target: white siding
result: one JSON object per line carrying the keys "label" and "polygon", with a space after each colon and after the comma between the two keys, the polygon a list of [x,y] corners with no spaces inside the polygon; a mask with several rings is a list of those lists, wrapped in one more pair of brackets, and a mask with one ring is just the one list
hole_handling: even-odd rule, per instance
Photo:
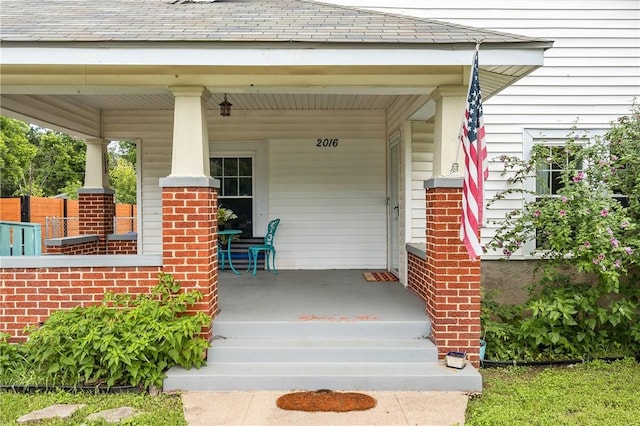
{"label": "white siding", "polygon": [[424,185],[424,181],[432,177],[433,173],[434,125],[433,118],[427,122],[417,121],[411,123],[412,145],[411,168],[411,225],[410,234],[412,242],[420,243],[424,243],[426,239],[426,233],[425,229],[426,219],[426,199]]}
{"label": "white siding", "polygon": [[[226,149],[235,142],[258,141],[268,145],[269,217],[282,219],[276,239],[278,254],[278,268],[288,269],[365,268],[386,268],[386,198],[385,113],[379,111],[239,111],[224,119],[213,110],[208,114],[211,149],[215,149],[216,141],[223,141]],[[110,111],[104,115],[105,137],[111,139],[127,138],[139,140],[141,145],[141,166],[143,193],[140,213],[143,217],[143,254],[161,253],[161,194],[157,180],[170,174],[173,112],[169,111]],[[339,140],[337,148],[317,148],[317,138],[335,138]]]}
{"label": "white siding", "polygon": [[[629,112],[634,97],[640,97],[640,2],[636,0],[451,0],[444,2],[439,0],[330,0],[331,3],[374,9],[383,12],[403,14],[553,40],[555,45],[545,53],[544,66],[485,102],[485,118],[489,157],[494,158],[502,154],[523,155],[523,134],[526,129],[564,129],[567,134],[574,124],[581,129],[599,129],[608,127],[610,122]],[[500,175],[501,163],[490,162],[491,173],[486,186],[488,198],[506,184]],[[487,212],[489,225],[482,230],[485,241],[493,232],[490,221],[500,218],[508,208],[523,204],[516,199]],[[482,47],[479,60],[482,67]]]}
{"label": "white siding", "polygon": [[279,267],[286,269],[369,268],[386,268],[385,138],[371,139],[340,138],[338,148],[317,148],[314,138],[284,139],[273,139],[269,143],[270,216],[282,218],[277,238]]}
{"label": "white siding", "polygon": [[138,214],[141,218],[141,234],[142,254],[155,254],[162,253],[162,207],[161,192],[158,184],[159,178],[168,176],[171,168],[171,145],[173,126],[173,111],[110,111],[104,113],[104,126],[105,138],[113,140],[124,139],[137,139],[140,143],[138,164],[141,174],[141,191],[142,199],[138,206]]}

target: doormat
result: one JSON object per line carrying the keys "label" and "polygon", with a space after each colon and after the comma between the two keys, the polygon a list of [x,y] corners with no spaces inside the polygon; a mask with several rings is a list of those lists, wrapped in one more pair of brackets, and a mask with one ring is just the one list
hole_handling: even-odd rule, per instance
{"label": "doormat", "polygon": [[276,403],[279,408],[286,410],[313,412],[337,412],[360,411],[371,409],[376,406],[377,402],[373,397],[364,394],[352,392],[338,392],[325,389],[314,391],[298,392],[286,394],[278,398]]}
{"label": "doormat", "polygon": [[385,282],[398,281],[398,278],[394,274],[390,272],[383,271],[381,272],[364,272],[363,275],[366,281],[373,282]]}

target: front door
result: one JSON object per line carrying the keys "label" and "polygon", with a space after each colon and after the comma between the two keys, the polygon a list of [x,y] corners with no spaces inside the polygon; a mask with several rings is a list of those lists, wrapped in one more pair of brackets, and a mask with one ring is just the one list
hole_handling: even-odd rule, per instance
{"label": "front door", "polygon": [[211,174],[213,178],[219,179],[221,184],[218,199],[220,207],[231,209],[238,217],[229,222],[229,227],[242,231],[242,238],[253,238],[254,221],[253,216],[254,206],[253,177],[253,157],[224,156],[224,157],[215,157],[211,158],[210,163]]}
{"label": "front door", "polygon": [[399,196],[400,150],[400,133],[396,132],[389,140],[389,160],[388,164],[389,178],[388,186],[389,190],[388,199],[388,236],[389,270],[398,275],[400,256],[400,219]]}

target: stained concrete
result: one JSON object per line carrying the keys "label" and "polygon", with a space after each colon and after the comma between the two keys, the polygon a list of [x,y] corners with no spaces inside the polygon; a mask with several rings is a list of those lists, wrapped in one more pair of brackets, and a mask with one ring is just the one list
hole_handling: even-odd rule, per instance
{"label": "stained concrete", "polygon": [[425,305],[418,296],[398,282],[368,282],[362,277],[363,270],[283,270],[276,275],[266,271],[261,271],[255,276],[245,272],[240,275],[236,275],[229,271],[219,272],[219,302],[220,312],[216,320],[245,322],[262,321],[301,321],[322,320],[345,321],[353,320],[420,321],[426,319]]}
{"label": "stained concrete", "polygon": [[258,392],[186,392],[182,394],[185,418],[189,426],[267,426],[271,425],[286,426],[320,425],[324,426],[375,425],[398,425],[447,426],[464,424],[468,397],[466,393],[456,392],[387,392],[381,391],[363,392],[377,400],[377,406],[369,410],[342,413],[326,412],[304,412],[283,410],[277,407],[276,400],[287,392],[275,391],[262,391]]}

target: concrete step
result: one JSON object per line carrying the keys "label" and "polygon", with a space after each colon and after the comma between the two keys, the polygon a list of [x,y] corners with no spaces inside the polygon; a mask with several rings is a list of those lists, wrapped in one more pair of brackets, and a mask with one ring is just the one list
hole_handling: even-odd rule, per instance
{"label": "concrete step", "polygon": [[482,381],[479,372],[469,364],[460,370],[447,367],[441,361],[424,363],[412,362],[347,363],[341,362],[321,362],[243,363],[219,362],[211,363],[200,369],[185,370],[179,367],[171,368],[164,382],[164,391],[189,390],[214,391],[253,390],[308,390],[327,389],[338,390],[439,391],[480,392],[482,387]]}
{"label": "concrete step", "polygon": [[437,349],[427,337],[431,325],[426,317],[415,320],[384,321],[371,317],[305,317],[290,321],[233,321],[225,319],[223,313],[214,321],[213,330],[216,335],[208,352],[207,365],[200,369],[186,370],[176,367],[170,369],[164,383],[165,390],[215,390],[219,391],[242,390],[315,390],[324,388],[338,390],[416,390],[421,391],[438,390],[465,391],[472,392],[481,391],[482,382],[480,374],[469,364],[461,370],[446,367],[443,362],[437,360]]}
{"label": "concrete step", "polygon": [[429,339],[392,339],[384,340],[376,339],[334,340],[298,339],[215,339],[208,350],[207,363],[230,362],[262,362],[266,360],[270,362],[298,362],[302,360],[306,362],[436,362],[438,355],[436,346]]}
{"label": "concrete step", "polygon": [[328,316],[324,317],[317,317],[301,318],[295,321],[280,321],[248,322],[216,320],[213,325],[213,331],[216,337],[232,338],[261,339],[389,339],[419,339],[429,336],[431,326],[430,321],[426,318],[420,321],[381,321],[369,318],[346,318]]}

